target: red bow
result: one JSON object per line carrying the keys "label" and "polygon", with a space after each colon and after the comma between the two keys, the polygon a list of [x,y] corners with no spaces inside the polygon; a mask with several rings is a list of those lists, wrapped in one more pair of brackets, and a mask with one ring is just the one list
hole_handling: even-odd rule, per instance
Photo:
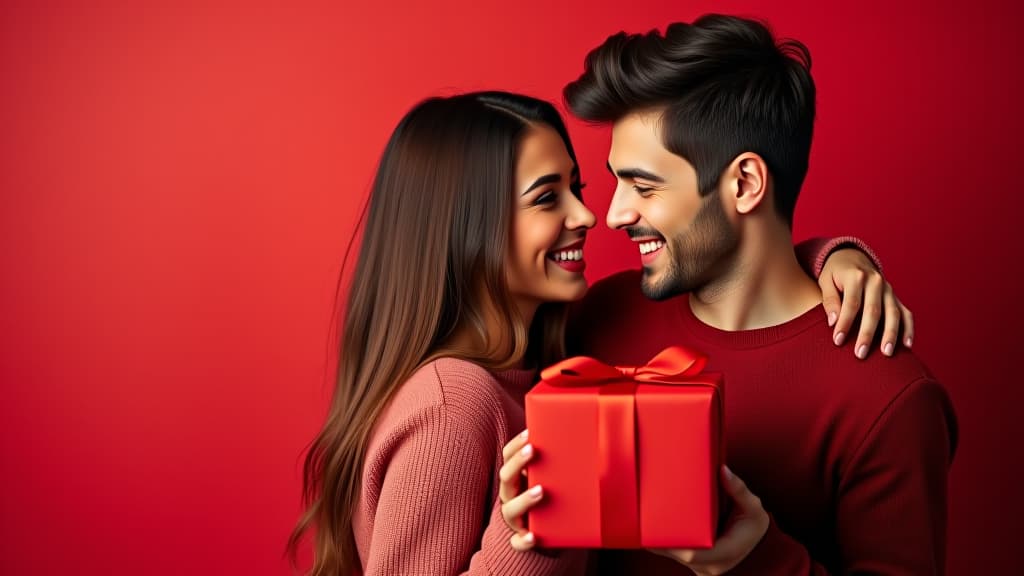
{"label": "red bow", "polygon": [[541,374],[542,379],[555,386],[567,387],[592,386],[629,379],[639,383],[657,383],[673,385],[686,384],[696,375],[702,372],[707,362],[707,355],[679,346],[670,346],[652,358],[647,364],[638,367],[630,366],[610,366],[590,357],[578,356],[566,359],[543,370]]}

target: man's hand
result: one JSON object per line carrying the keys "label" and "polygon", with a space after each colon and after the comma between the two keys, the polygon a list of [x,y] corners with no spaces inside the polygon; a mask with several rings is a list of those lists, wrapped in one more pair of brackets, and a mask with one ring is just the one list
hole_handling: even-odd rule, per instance
{"label": "man's hand", "polygon": [[706,550],[678,549],[659,549],[650,551],[672,558],[689,568],[699,576],[716,576],[724,574],[739,564],[756,546],[764,536],[768,529],[770,520],[758,497],[751,493],[743,481],[732,473],[727,467],[723,466],[721,475],[723,488],[733,500],[735,505],[725,532],[717,540],[713,548]]}

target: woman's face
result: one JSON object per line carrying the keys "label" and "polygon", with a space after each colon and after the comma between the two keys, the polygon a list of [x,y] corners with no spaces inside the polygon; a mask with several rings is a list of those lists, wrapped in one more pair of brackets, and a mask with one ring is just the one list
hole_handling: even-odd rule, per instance
{"label": "woman's face", "polygon": [[585,266],[583,253],[586,231],[595,225],[595,217],[582,203],[578,172],[559,134],[546,124],[533,124],[520,142],[516,161],[514,193],[515,197],[507,266],[508,281],[512,297],[521,305],[535,306],[545,302],[563,302],[582,298],[587,286],[583,273]]}

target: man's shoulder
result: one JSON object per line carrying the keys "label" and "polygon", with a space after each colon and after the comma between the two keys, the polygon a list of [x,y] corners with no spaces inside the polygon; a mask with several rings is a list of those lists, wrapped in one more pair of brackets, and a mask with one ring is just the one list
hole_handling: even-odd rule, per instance
{"label": "man's shoulder", "polygon": [[837,386],[841,384],[858,397],[876,398],[881,402],[889,402],[913,383],[923,381],[935,381],[934,377],[925,364],[910,350],[900,349],[891,357],[886,357],[879,352],[876,345],[867,359],[858,359],[853,353],[850,345],[839,347],[827,344],[820,347],[819,362],[815,362],[813,353],[805,356],[805,361],[818,364],[822,370],[826,370],[836,376],[833,380]]}
{"label": "man's shoulder", "polygon": [[820,392],[825,412],[833,411],[834,417],[851,423],[864,434],[876,428],[877,424],[894,412],[932,412],[952,415],[952,407],[947,390],[920,359],[911,350],[899,349],[893,357],[886,357],[875,349],[867,359],[861,360],[854,356],[849,346],[837,347],[829,345],[819,348],[818,361],[814,361],[814,353],[804,356],[805,368],[813,371],[814,381],[825,386]]}
{"label": "man's shoulder", "polygon": [[845,375],[832,381],[840,385],[835,388],[835,420],[840,429],[847,426],[850,433],[845,444],[843,470],[849,474],[847,467],[867,454],[875,456],[910,447],[922,448],[926,444],[934,444],[941,441],[948,451],[947,457],[951,459],[958,442],[958,425],[956,413],[949,391],[914,353],[905,349],[900,350],[892,357],[886,357],[875,351],[867,360],[857,360],[846,346],[836,352],[836,359],[843,355],[843,362],[835,366],[835,373]]}

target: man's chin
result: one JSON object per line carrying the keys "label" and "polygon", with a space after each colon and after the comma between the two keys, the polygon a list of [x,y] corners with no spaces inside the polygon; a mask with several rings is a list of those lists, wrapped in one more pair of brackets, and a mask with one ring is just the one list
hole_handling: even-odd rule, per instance
{"label": "man's chin", "polygon": [[686,291],[672,278],[665,278],[663,274],[659,274],[646,266],[642,268],[641,286],[641,290],[646,298],[656,301],[662,301],[682,294]]}

